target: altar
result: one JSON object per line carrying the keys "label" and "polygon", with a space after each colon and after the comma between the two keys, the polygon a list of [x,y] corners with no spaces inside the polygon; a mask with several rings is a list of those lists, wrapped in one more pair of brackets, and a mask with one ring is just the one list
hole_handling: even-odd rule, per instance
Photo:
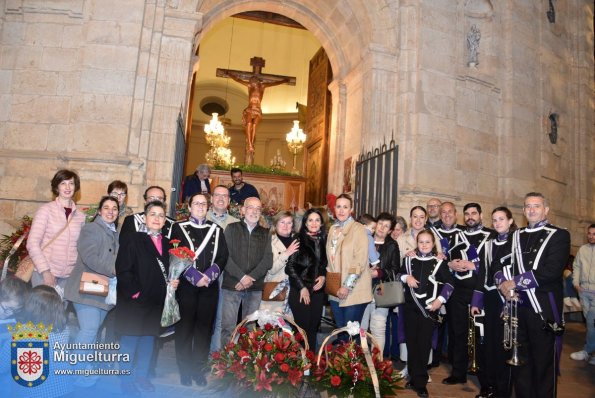
{"label": "altar", "polygon": [[[259,193],[263,206],[269,209],[283,210],[302,209],[305,207],[305,196],[306,178],[299,176],[284,176],[268,174],[262,174],[243,172],[243,181],[255,186]],[[212,170],[210,176],[212,180],[211,186],[224,185],[228,187],[232,186],[231,176],[229,171],[219,170]]]}

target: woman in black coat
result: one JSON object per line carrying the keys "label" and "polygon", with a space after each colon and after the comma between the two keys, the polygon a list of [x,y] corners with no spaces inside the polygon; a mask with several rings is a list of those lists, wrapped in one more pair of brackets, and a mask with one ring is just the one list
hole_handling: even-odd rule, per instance
{"label": "woman in black coat", "polygon": [[[161,317],[164,305],[169,265],[169,239],[160,233],[165,221],[165,205],[161,202],[156,201],[146,204],[145,211],[147,232],[134,232],[121,246],[116,260],[117,290],[116,321],[120,339],[121,351],[130,355],[130,361],[121,364],[131,367],[135,362],[134,381],[130,381],[130,376],[123,376],[122,389],[125,395],[139,395],[137,388],[147,391],[154,391],[154,387],[147,377],[153,351],[155,337],[159,334]],[[178,280],[172,280],[171,285],[177,288]]]}
{"label": "woman in black coat", "polygon": [[171,235],[173,239],[180,240],[179,246],[188,248],[196,253],[196,259],[192,266],[194,274],[196,278],[195,283],[191,283],[183,276],[177,293],[180,310],[181,320],[176,324],[175,340],[176,358],[180,373],[180,380],[182,385],[191,386],[193,377],[198,386],[206,385],[205,371],[207,364],[213,326],[216,315],[219,292],[218,278],[227,263],[228,251],[222,227],[206,220],[208,205],[208,200],[206,195],[199,193],[191,196],[188,201],[190,212],[190,217],[188,221],[180,222],[173,225]]}
{"label": "woman in black coat", "polygon": [[302,224],[299,233],[299,250],[290,257],[286,266],[285,271],[289,277],[290,287],[288,302],[296,323],[306,332],[310,349],[314,351],[316,347],[316,336],[320,324],[325,295],[322,289],[324,285],[327,265],[326,246],[326,235],[321,213],[316,209],[308,209],[304,215]]}

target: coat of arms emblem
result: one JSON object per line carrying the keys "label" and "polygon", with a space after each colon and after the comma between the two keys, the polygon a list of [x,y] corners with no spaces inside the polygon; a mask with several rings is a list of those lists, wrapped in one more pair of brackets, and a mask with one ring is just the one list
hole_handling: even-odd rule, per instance
{"label": "coat of arms emblem", "polygon": [[7,327],[12,335],[11,348],[11,371],[13,380],[20,385],[27,387],[34,387],[39,385],[45,381],[49,374],[49,334],[52,330],[52,324],[47,327],[42,323],[36,325],[31,322],[25,324],[17,323],[13,329],[12,325]]}

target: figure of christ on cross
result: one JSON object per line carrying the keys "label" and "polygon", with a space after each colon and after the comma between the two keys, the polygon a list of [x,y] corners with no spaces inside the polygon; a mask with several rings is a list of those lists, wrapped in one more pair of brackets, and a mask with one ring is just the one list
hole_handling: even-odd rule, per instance
{"label": "figure of christ on cross", "polygon": [[254,156],[254,142],[257,127],[262,118],[262,111],[261,106],[264,90],[268,87],[284,84],[295,86],[296,82],[296,77],[260,73],[265,65],[265,60],[260,57],[254,57],[250,59],[250,64],[253,68],[252,72],[234,70],[217,68],[216,73],[216,77],[221,77],[230,78],[248,88],[249,105],[244,109],[242,120],[246,137],[246,164],[253,164]]}

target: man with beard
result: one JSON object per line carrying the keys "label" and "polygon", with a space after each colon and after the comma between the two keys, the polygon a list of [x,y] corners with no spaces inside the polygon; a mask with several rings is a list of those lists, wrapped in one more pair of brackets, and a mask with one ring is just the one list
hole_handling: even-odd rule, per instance
{"label": "man with beard", "polygon": [[513,254],[512,269],[502,273],[503,277],[497,281],[498,288],[504,297],[511,299],[511,294],[519,298],[518,309],[518,356],[525,364],[513,367],[513,380],[516,397],[555,397],[557,393],[557,378],[561,348],[561,336],[564,330],[562,315],[563,287],[563,270],[570,251],[570,235],[568,231],[550,224],[547,218],[549,208],[543,193],[531,192],[525,195],[523,212],[528,222],[528,226],[515,231],[512,243]]}
{"label": "man with beard", "polygon": [[440,207],[442,203],[438,198],[432,198],[428,200],[426,207],[428,213],[428,217],[425,228],[429,229],[433,227],[437,228],[441,226],[440,211]]}
{"label": "man with beard", "polygon": [[475,336],[475,346],[473,350],[479,366],[477,374],[480,383],[481,391],[477,398],[492,397],[493,395],[488,389],[488,383],[486,379],[485,368],[485,353],[483,341],[484,331],[484,315],[483,311],[484,307],[483,301],[486,270],[485,257],[485,252],[488,240],[494,236],[494,231],[483,226],[482,221],[482,211],[481,206],[477,203],[469,203],[464,206],[464,220],[466,228],[464,234],[470,245],[467,251],[467,261],[466,268],[471,270],[475,282],[475,286],[472,294],[471,311],[474,318]]}

